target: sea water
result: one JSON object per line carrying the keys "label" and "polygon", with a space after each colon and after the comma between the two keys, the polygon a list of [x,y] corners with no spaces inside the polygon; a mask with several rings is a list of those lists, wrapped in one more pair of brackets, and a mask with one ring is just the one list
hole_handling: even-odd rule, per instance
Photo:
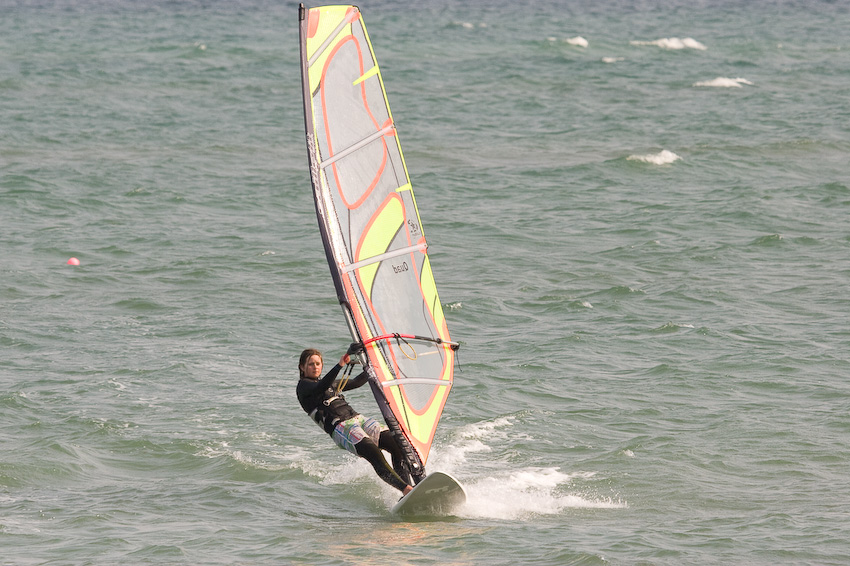
{"label": "sea water", "polygon": [[[465,484],[470,500],[452,519],[407,522],[388,513],[398,494],[380,482],[368,465],[337,449],[299,408],[294,393],[300,349],[317,346],[335,361],[350,341],[330,279],[316,224],[306,159],[299,69],[297,3],[264,1],[6,0],[0,11],[0,564],[72,564],[548,565],[575,564],[845,564],[850,556],[850,212],[850,13],[845,2],[626,0],[505,2],[364,0],[360,3],[382,70],[429,242],[432,263],[452,337],[460,342],[459,367],[427,468],[452,473]],[[379,414],[367,390],[347,396],[363,414]]]}

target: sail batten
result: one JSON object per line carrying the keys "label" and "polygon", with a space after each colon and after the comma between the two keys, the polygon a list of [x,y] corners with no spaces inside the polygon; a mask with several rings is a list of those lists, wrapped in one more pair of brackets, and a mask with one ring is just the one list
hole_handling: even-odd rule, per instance
{"label": "sail batten", "polygon": [[427,245],[423,244],[419,244],[407,247],[375,256],[367,258],[351,264],[343,266],[342,269],[345,272],[349,272],[373,264],[386,260],[406,255],[415,252],[421,252],[423,253],[427,251]]}
{"label": "sail batten", "polygon": [[386,135],[391,135],[394,131],[394,126],[390,125],[372,134],[350,146],[336,153],[327,159],[321,162],[320,168],[324,169],[339,160],[351,154]]}
{"label": "sail batten", "polygon": [[452,385],[442,380],[422,378],[404,378],[402,379],[386,381],[381,384],[383,388],[396,387],[417,384],[433,385],[439,387],[447,387]]}
{"label": "sail batten", "polygon": [[308,9],[300,6],[300,34],[305,125],[309,162],[317,219],[332,277],[352,338],[365,344],[362,358],[376,400],[386,422],[406,452],[408,463],[415,478],[422,478],[434,434],[453,381],[455,343],[451,341],[432,272],[427,243],[377,61],[359,9],[353,6],[327,6]]}

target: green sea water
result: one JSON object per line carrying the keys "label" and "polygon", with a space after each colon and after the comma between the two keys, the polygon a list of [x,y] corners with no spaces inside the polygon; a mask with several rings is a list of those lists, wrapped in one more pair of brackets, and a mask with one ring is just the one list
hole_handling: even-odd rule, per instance
{"label": "green sea water", "polygon": [[[294,396],[297,356],[305,346],[319,347],[333,360],[350,341],[334,292],[317,228],[307,166],[299,72],[297,3],[263,1],[6,1],[0,11],[0,564],[279,564],[342,565],[845,564],[850,553],[850,47],[850,9],[844,2],[738,1],[417,2],[365,0],[360,3],[381,67],[430,246],[429,252],[460,365],[427,468],[455,474],[470,497],[455,518],[409,522],[388,513],[398,495],[378,480],[368,465],[337,449],[300,409]],[[353,407],[375,417],[379,412],[367,391],[348,395]]]}

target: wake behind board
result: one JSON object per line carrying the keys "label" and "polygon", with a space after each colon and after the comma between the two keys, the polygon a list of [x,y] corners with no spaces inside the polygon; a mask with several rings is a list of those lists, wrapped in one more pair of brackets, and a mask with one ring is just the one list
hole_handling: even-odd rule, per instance
{"label": "wake behind board", "polygon": [[415,485],[412,491],[400,499],[392,508],[392,513],[400,515],[449,515],[466,501],[466,495],[464,489],[456,479],[449,475],[441,472],[434,472]]}

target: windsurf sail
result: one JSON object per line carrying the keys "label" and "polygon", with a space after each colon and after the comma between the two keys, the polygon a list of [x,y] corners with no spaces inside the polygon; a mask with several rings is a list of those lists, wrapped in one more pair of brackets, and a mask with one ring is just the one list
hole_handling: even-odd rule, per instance
{"label": "windsurf sail", "polygon": [[451,341],[429,261],[427,243],[384,88],[383,79],[359,10],[356,6],[328,6],[309,9],[299,5],[302,82],[309,164],[318,222],[336,291],[353,339],[365,345],[361,358],[370,378],[371,387],[386,422],[406,452],[411,473],[417,483],[425,474],[424,468],[443,408],[452,385],[456,344]]}

